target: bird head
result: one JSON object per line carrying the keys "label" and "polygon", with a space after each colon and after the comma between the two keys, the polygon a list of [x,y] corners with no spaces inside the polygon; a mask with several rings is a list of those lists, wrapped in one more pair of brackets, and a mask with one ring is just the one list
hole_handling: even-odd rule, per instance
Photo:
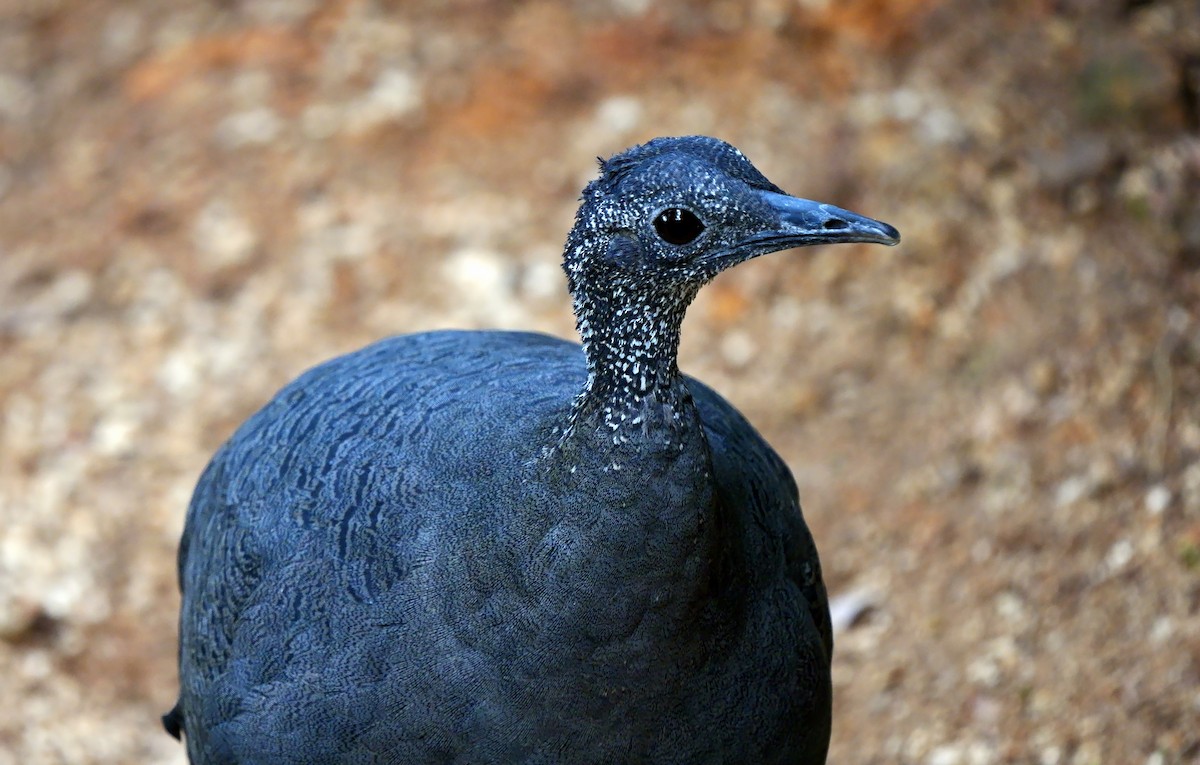
{"label": "bird head", "polygon": [[686,302],[717,273],[759,255],[807,245],[857,242],[896,245],[901,237],[894,227],[834,206],[787,195],[763,175],[735,147],[712,137],[657,138],[601,162],[601,174],[584,189],[581,205],[565,251],[564,267],[572,293],[606,291],[612,288],[677,294]]}

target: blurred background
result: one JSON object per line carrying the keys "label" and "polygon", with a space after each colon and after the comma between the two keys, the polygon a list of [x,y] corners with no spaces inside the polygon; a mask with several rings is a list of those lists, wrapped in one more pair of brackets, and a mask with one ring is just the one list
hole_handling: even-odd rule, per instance
{"label": "blurred background", "polygon": [[901,248],[841,247],[779,253],[723,275],[699,297],[685,325],[681,364],[737,404],[793,465],[833,594],[841,598],[832,763],[1159,765],[1200,762],[1200,6],[1193,0],[960,0],[544,1],[6,0],[0,3],[0,699],[0,763],[183,763],[184,755],[157,722],[176,697],[174,553],[191,487],[212,451],[280,386],[309,365],[390,334],[440,327],[517,327],[574,335],[558,256],[581,189],[601,157],[656,135],[705,133],[731,140],[784,189],[893,222],[905,235]]}

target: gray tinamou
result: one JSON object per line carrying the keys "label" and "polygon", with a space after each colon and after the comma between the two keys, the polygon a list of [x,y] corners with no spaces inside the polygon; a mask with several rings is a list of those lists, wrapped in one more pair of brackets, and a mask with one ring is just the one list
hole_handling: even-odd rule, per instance
{"label": "gray tinamou", "polygon": [[603,161],[599,177],[586,187],[563,259],[582,345],[532,333],[448,331],[393,337],[314,368],[283,389],[218,451],[195,487],[179,552],[181,698],[163,722],[176,737],[183,731],[192,764],[440,763],[824,763],[830,734],[832,635],[819,562],[788,468],[741,414],[710,388],[679,373],[677,358],[681,321],[696,292],[721,271],[757,256],[799,246],[843,242],[898,243],[895,228],[836,207],[787,196],[733,147],[710,137],[659,138]]}

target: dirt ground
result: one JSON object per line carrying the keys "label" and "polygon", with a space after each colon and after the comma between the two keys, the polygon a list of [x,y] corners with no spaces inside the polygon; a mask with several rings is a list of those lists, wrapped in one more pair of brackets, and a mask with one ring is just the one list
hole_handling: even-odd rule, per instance
{"label": "dirt ground", "polygon": [[595,172],[594,159],[659,134],[707,133],[732,141],[782,187],[892,222],[905,236],[900,248],[842,247],[781,253],[727,273],[702,293],[685,326],[681,365],[735,402],[792,464],[833,592],[847,612],[836,649],[833,763],[1144,765],[1200,763],[1200,6],[1193,0],[824,0],[540,2],[412,2],[9,0],[0,3],[0,699],[0,763],[183,763],[182,749],[157,723],[176,695],[174,551],[191,487],[213,449],[278,387],[311,364],[387,335],[436,327],[519,327],[574,334],[558,258],[581,185]]}

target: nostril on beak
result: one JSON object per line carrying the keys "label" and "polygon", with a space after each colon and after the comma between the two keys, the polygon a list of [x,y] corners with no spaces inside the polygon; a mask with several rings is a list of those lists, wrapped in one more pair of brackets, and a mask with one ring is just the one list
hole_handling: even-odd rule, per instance
{"label": "nostril on beak", "polygon": [[823,227],[826,230],[838,230],[848,228],[849,224],[843,220],[835,218],[832,218],[824,222]]}

